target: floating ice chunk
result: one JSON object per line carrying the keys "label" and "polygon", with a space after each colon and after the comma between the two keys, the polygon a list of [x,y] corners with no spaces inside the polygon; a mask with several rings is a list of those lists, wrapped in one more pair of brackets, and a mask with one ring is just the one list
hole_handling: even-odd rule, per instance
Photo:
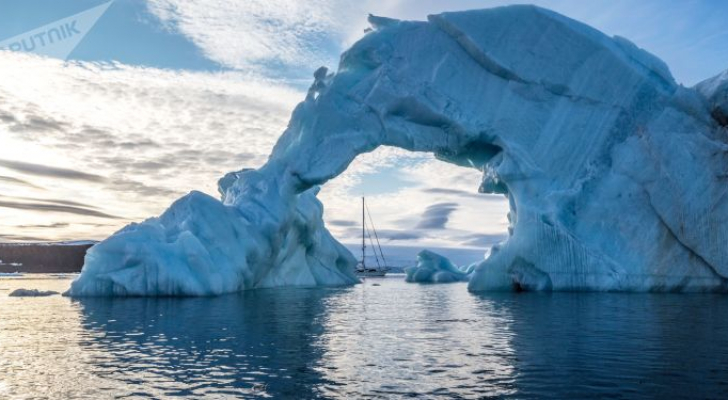
{"label": "floating ice chunk", "polygon": [[20,288],[15,290],[8,295],[14,297],[42,297],[55,295],[60,293],[53,291],[43,291],[36,289],[24,289]]}
{"label": "floating ice chunk", "polygon": [[448,283],[460,281],[467,281],[475,268],[475,264],[465,267],[458,268],[450,262],[450,260],[436,253],[426,250],[422,250],[417,257],[417,265],[412,267],[405,268],[406,278],[406,282],[429,283]]}

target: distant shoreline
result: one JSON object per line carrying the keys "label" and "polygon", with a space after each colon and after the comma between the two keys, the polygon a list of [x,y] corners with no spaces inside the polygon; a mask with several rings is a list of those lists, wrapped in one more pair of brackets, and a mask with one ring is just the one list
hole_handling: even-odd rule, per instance
{"label": "distant shoreline", "polygon": [[69,241],[67,242],[8,242],[0,243],[0,273],[76,273],[81,271],[84,262],[84,258],[87,250],[98,242],[92,241]]}
{"label": "distant shoreline", "polygon": [[[0,242],[0,273],[79,273],[83,267],[85,255],[88,249],[99,242],[87,240],[80,241],[46,242]],[[387,265],[391,268],[389,272],[402,272],[405,267],[416,264],[417,254],[421,250],[428,248],[451,259],[456,265],[465,265],[482,260],[484,254],[490,246],[482,248],[445,248],[439,247],[383,245],[384,254],[387,258]],[[360,244],[345,243],[344,245],[356,256],[360,256]]]}

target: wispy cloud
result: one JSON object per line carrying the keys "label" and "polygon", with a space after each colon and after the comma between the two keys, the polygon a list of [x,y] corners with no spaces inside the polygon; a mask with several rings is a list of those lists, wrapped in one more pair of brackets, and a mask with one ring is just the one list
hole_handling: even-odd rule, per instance
{"label": "wispy cloud", "polygon": [[341,220],[334,219],[327,221],[327,224],[339,227],[351,227],[361,225],[361,224],[360,220],[359,222],[351,220]]}
{"label": "wispy cloud", "polygon": [[77,171],[71,169],[61,168],[38,164],[32,163],[0,159],[0,166],[5,168],[26,174],[33,175],[42,176],[60,179],[64,179],[81,180],[91,182],[102,182],[106,181],[106,178],[99,175]]}
{"label": "wispy cloud", "polygon": [[[300,91],[242,73],[209,73],[159,70],[113,63],[62,62],[28,55],[0,53],[0,139],[0,160],[13,161],[4,177],[33,183],[38,188],[9,185],[5,207],[0,207],[1,230],[12,229],[13,235],[54,239],[102,238],[128,222],[159,214],[179,196],[193,189],[216,195],[216,182],[224,173],[244,167],[258,167],[265,161],[276,139],[285,127],[292,109],[305,96]],[[392,148],[382,148],[358,158],[346,173],[326,186],[320,196],[325,205],[328,225],[337,238],[357,241],[360,208],[351,205],[362,194],[351,191],[367,180],[379,179],[377,172],[384,168],[398,178],[391,180],[392,190],[368,197],[377,228],[381,228],[383,240],[451,245],[461,243],[457,237],[482,230],[485,225],[501,231],[505,230],[505,204],[475,193],[481,176],[478,171],[451,166],[436,160],[430,155],[412,153]],[[433,235],[416,228],[429,205],[456,201],[461,206],[447,216],[447,228]],[[49,192],[56,199],[82,200],[83,204],[103,205],[102,209],[33,200],[47,197]],[[95,225],[89,223],[100,218],[89,214],[88,210],[125,218],[109,220],[111,224]],[[70,171],[106,178],[102,181],[72,179]],[[30,228],[53,223],[69,224],[63,229]],[[65,174],[65,178],[57,179],[58,172]]]}
{"label": "wispy cloud", "polygon": [[43,229],[50,229],[65,228],[69,226],[69,224],[67,223],[53,223],[51,224],[47,224],[25,225],[20,225],[16,227],[19,228],[24,228]]}
{"label": "wispy cloud", "polygon": [[22,201],[39,202],[80,207],[94,209],[98,209],[98,207],[86,204],[76,201],[62,199],[44,198],[18,197],[14,197],[10,196],[0,195],[0,200],[15,201]]}
{"label": "wispy cloud", "polygon": [[[214,8],[194,0],[148,0],[149,10],[172,30],[183,34],[199,47],[208,58],[228,67],[281,78],[308,78],[313,70],[321,65],[335,67],[340,52],[362,35],[368,13],[403,19],[425,19],[428,14],[524,3],[519,0],[395,0],[383,1],[365,0],[354,2],[343,0],[317,0],[307,1],[279,0],[217,1]],[[690,85],[714,75],[728,67],[728,54],[720,50],[726,34],[724,18],[728,5],[715,1],[693,1],[665,3],[661,0],[647,0],[637,3],[630,0],[599,0],[584,2],[565,0],[531,0],[534,4],[551,9],[594,26],[610,35],[620,35],[664,59],[678,80]]]}
{"label": "wispy cloud", "polygon": [[445,229],[447,223],[451,214],[458,208],[458,204],[453,202],[448,202],[446,203],[439,203],[428,206],[422,216],[420,221],[417,225],[417,229]]}
{"label": "wispy cloud", "polygon": [[148,9],[172,30],[183,34],[199,47],[208,58],[228,67],[243,70],[254,70],[268,76],[273,75],[282,78],[308,78],[314,69],[322,65],[334,66],[352,18],[364,19],[366,15],[358,3],[345,0],[315,0],[305,1],[283,0],[248,0],[243,2],[231,0],[216,1],[214,8],[207,3],[191,0],[148,0]]}
{"label": "wispy cloud", "polygon": [[0,200],[0,207],[21,210],[26,210],[38,212],[49,212],[66,213],[84,216],[105,218],[114,219],[120,219],[120,217],[95,210],[87,208],[75,206],[70,206],[55,204],[36,203],[28,202],[16,202]]}
{"label": "wispy cloud", "polygon": [[421,239],[425,237],[421,232],[410,230],[401,230],[386,229],[377,233],[381,235],[381,238],[388,242],[395,241],[413,241]]}
{"label": "wispy cloud", "polygon": [[41,188],[31,183],[24,180],[13,177],[5,176],[0,176],[0,181],[2,182],[11,183],[11,184],[24,186],[37,189]]}
{"label": "wispy cloud", "polygon": [[[158,214],[179,196],[193,189],[216,195],[216,182],[224,173],[246,167],[258,167],[264,162],[275,141],[286,125],[290,112],[303,95],[297,90],[239,73],[177,72],[112,63],[65,62],[29,55],[0,51],[0,146],[0,166],[5,194],[16,200],[5,199],[0,218],[6,226],[34,225],[40,214],[53,217],[52,222],[71,224],[62,238],[102,238],[126,222]],[[18,200],[45,197],[40,187],[57,198],[82,199],[85,204],[103,204],[103,211],[66,204]],[[108,216],[124,216],[116,224],[96,228],[81,223],[103,215]],[[47,239],[59,239],[60,232],[53,231]],[[30,228],[18,228],[17,235]]]}
{"label": "wispy cloud", "polygon": [[[485,241],[475,241],[475,234],[504,235],[507,229],[508,204],[505,197],[477,193],[482,173],[478,170],[455,166],[435,159],[431,154],[411,153],[401,150],[384,147],[358,157],[343,174],[325,185],[319,195],[324,204],[328,227],[336,237],[348,243],[355,243],[361,240],[360,220],[361,212],[359,196],[365,196],[381,241],[413,246],[452,246],[481,247]],[[379,166],[398,176],[393,181],[414,183],[384,192],[375,189],[382,185],[370,181],[384,178],[373,173]],[[352,221],[351,224],[330,221]]]}
{"label": "wispy cloud", "polygon": [[463,246],[472,247],[488,247],[494,244],[501,242],[507,238],[507,233],[492,234],[488,234],[476,233],[461,236],[457,238]]}

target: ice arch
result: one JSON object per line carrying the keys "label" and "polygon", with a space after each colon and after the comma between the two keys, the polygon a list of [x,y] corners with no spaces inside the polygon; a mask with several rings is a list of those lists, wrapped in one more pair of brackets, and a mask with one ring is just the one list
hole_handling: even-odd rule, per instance
{"label": "ice arch", "polygon": [[321,221],[322,208],[315,196],[318,186],[342,172],[357,155],[385,145],[432,153],[444,161],[483,170],[480,191],[507,194],[510,201],[511,236],[474,270],[469,290],[623,290],[726,291],[728,271],[726,176],[728,164],[727,133],[712,116],[706,98],[694,90],[677,85],[663,62],[624,39],[607,37],[594,29],[550,11],[531,6],[514,6],[494,9],[433,15],[425,22],[406,22],[371,16],[373,30],[342,55],[336,75],[319,68],[307,97],[294,111],[290,123],[263,168],[229,174],[219,182],[223,202],[195,192],[177,201],[160,217],[129,226],[90,250],[82,273],[69,290],[69,295],[212,295],[255,287],[294,285],[340,285],[354,283],[352,255],[332,238]]}

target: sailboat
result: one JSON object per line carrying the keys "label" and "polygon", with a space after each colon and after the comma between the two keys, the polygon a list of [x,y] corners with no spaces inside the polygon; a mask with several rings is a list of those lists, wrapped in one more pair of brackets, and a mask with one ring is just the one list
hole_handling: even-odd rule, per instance
{"label": "sailboat", "polygon": [[[361,259],[357,265],[355,271],[358,276],[367,277],[384,277],[389,269],[386,265],[386,263],[373,222],[365,203],[365,198],[362,196],[362,246],[361,244],[362,254]],[[376,266],[372,265],[367,265],[366,260],[366,239],[368,238],[374,253],[374,258],[376,262]],[[371,235],[367,229],[366,216],[368,213],[370,223],[376,244],[375,246]]]}

